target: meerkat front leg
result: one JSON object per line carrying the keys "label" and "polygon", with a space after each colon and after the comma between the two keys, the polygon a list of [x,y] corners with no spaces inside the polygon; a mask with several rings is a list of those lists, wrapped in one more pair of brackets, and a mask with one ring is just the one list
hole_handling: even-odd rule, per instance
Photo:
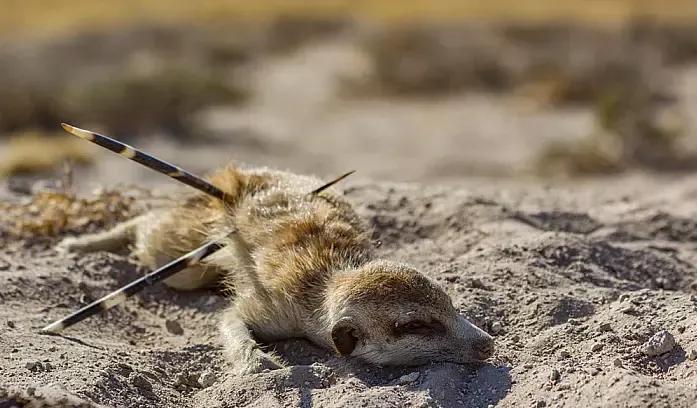
{"label": "meerkat front leg", "polygon": [[233,365],[235,374],[244,374],[257,373],[267,369],[272,370],[286,367],[280,358],[272,353],[263,351],[260,346],[253,338],[251,331],[243,319],[237,304],[233,304],[230,308],[223,313],[220,325],[220,329],[224,347],[225,356]]}

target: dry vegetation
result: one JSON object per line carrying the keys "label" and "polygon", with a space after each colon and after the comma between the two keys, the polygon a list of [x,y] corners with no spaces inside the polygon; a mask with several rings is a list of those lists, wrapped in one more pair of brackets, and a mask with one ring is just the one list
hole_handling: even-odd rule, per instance
{"label": "dry vegetation", "polygon": [[0,238],[13,240],[20,239],[28,239],[33,240],[54,237],[68,233],[81,233],[85,231],[94,231],[107,227],[132,216],[133,212],[132,208],[133,198],[118,191],[104,191],[91,198],[79,198],[72,194],[65,192],[43,191],[34,195],[27,201],[19,204],[15,203],[0,201]]}
{"label": "dry vegetation", "polygon": [[536,173],[543,176],[605,174],[640,168],[661,171],[681,171],[695,169],[695,158],[681,149],[681,128],[675,119],[678,108],[671,90],[670,78],[674,70],[697,59],[697,28],[689,25],[664,24],[640,19],[620,27],[602,29],[578,25],[545,24],[413,25],[380,30],[377,34],[365,37],[365,45],[374,64],[374,74],[359,87],[349,84],[353,95],[359,90],[395,97],[431,97],[475,91],[514,94],[523,97],[543,109],[555,109],[569,105],[594,109],[597,130],[579,143],[552,143],[543,151],[534,165]]}
{"label": "dry vegetation", "polygon": [[[464,24],[444,25],[412,25],[394,29],[386,29],[366,38],[365,45],[374,63],[375,73],[368,88],[395,95],[434,95],[471,90],[517,92],[533,97],[548,106],[570,103],[593,104],[605,98],[607,94],[639,86],[658,93],[664,84],[664,67],[697,58],[697,29],[687,26],[663,25],[648,21],[636,21],[629,25],[608,29],[556,24],[534,25],[507,24],[503,25]],[[680,41],[667,41],[668,38],[680,38]]]}
{"label": "dry vegetation", "polygon": [[36,0],[9,0],[3,3],[3,11],[0,15],[0,32],[21,35],[32,35],[64,33],[82,29],[113,27],[137,21],[143,23],[228,22],[232,19],[261,20],[277,17],[281,15],[312,15],[327,18],[351,16],[386,21],[440,21],[469,19],[488,20],[549,21],[558,19],[599,23],[617,23],[643,15],[669,20],[681,20],[697,17],[697,4],[690,0],[608,0],[588,2],[574,1],[535,0],[531,1],[497,0],[484,2],[451,0],[418,0],[406,2],[397,0],[383,0],[364,2],[357,2],[349,0],[314,0],[299,2],[272,0],[257,2],[242,0],[206,0],[194,2],[182,0],[157,0],[144,2],[135,0],[127,0],[116,2],[97,2],[86,0],[56,0],[47,8],[44,1]]}
{"label": "dry vegetation", "polygon": [[[16,44],[0,53],[0,63],[8,69],[0,78],[0,132],[16,131],[36,127],[54,130],[56,125],[67,118],[82,123],[95,123],[106,129],[140,134],[162,131],[176,136],[195,131],[194,119],[198,109],[215,104],[237,104],[244,100],[246,93],[236,69],[248,56],[245,47],[214,32],[183,27],[152,27],[135,27],[114,33],[105,32],[84,34],[62,39],[24,44]],[[48,64],[52,65],[49,72],[44,67]]]}
{"label": "dry vegetation", "polygon": [[66,162],[79,165],[90,164],[93,159],[85,143],[81,140],[63,135],[46,134],[41,132],[20,132],[12,135],[0,155],[0,178],[19,174],[48,172],[58,169]]}
{"label": "dry vegetation", "polygon": [[[470,91],[515,92],[528,96],[547,106],[571,103],[596,104],[610,93],[636,86],[658,88],[662,86],[663,66],[689,62],[697,57],[697,28],[640,21],[620,28],[602,29],[560,24],[415,24],[362,31],[344,19],[300,18],[282,17],[264,25],[221,28],[165,25],[144,25],[111,32],[93,32],[56,40],[14,45],[0,53],[0,64],[9,68],[0,79],[0,133],[37,127],[51,129],[67,118],[83,124],[94,124],[113,133],[133,135],[161,132],[178,137],[198,134],[197,113],[208,106],[244,103],[249,93],[246,75],[258,58],[268,54],[289,51],[311,40],[348,32],[364,47],[374,66],[374,72],[361,84],[349,83],[352,95],[367,90],[390,96],[432,96]],[[51,63],[50,76],[43,67]]]}
{"label": "dry vegetation", "polygon": [[73,89],[67,90],[67,98],[66,105],[71,113],[67,116],[83,123],[94,123],[104,127],[117,134],[144,134],[161,131],[171,135],[178,136],[195,132],[195,112],[208,105],[238,103],[244,96],[244,92],[232,85],[227,85],[223,74],[201,68],[174,67],[162,66],[146,72],[134,72],[126,71],[117,76],[78,85]]}
{"label": "dry vegetation", "polygon": [[[126,138],[161,133],[178,138],[203,136],[198,114],[212,105],[243,105],[251,95],[247,75],[259,60],[272,54],[291,51],[309,41],[341,35],[361,45],[373,64],[373,73],[347,85],[348,97],[401,97],[430,98],[475,91],[523,96],[548,110],[571,104],[595,108],[599,130],[580,145],[550,145],[535,165],[546,174],[574,174],[603,173],[638,167],[674,170],[689,167],[690,157],[682,157],[677,144],[679,132],[662,121],[670,95],[665,80],[672,68],[697,60],[697,27],[641,16],[691,15],[691,2],[672,1],[670,12],[651,2],[609,1],[591,8],[545,1],[521,4],[503,0],[483,5],[449,1],[401,3],[381,1],[357,5],[336,1],[295,4],[205,1],[195,5],[178,1],[165,4],[156,1],[137,6],[129,2],[96,5],[79,0],[60,1],[50,10],[38,14],[36,1],[12,2],[4,15],[24,21],[24,26],[0,25],[19,36],[25,28],[36,27],[40,20],[51,18],[56,26],[70,27],[71,35],[24,41],[9,41],[0,53],[0,64],[7,69],[0,78],[0,137],[29,129],[54,130],[58,122],[69,120]],[[23,157],[43,155],[7,153],[21,159],[8,161],[0,169],[0,175],[53,168],[64,158],[27,160]],[[204,15],[214,15],[222,19],[236,15],[265,17],[264,22],[229,25],[199,25]],[[560,15],[596,20],[597,15],[611,16],[614,25],[601,27],[547,20]],[[350,22],[353,15],[369,15],[383,21],[398,17],[404,24],[367,27]],[[463,17],[500,16],[495,23],[461,22]],[[101,18],[123,26],[111,31],[108,24],[92,27]],[[451,20],[425,21],[446,14],[461,21]],[[506,22],[511,14],[526,22]],[[300,11],[310,16],[294,17]]]}
{"label": "dry vegetation", "polygon": [[694,154],[683,150],[680,141],[686,136],[683,131],[675,99],[664,91],[665,79],[660,77],[666,73],[655,69],[651,75],[635,75],[627,74],[628,81],[616,81],[601,89],[594,102],[595,131],[579,143],[554,143],[541,153],[536,164],[538,173],[544,175],[597,175],[613,173],[634,169],[647,169],[655,171],[679,171],[694,170],[697,165]]}

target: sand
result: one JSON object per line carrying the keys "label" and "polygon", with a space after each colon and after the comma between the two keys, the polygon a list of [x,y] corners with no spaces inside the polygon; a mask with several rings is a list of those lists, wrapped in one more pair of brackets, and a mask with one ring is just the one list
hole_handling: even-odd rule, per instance
{"label": "sand", "polygon": [[[74,326],[61,337],[37,335],[37,329],[143,273],[123,255],[101,254],[58,256],[49,242],[7,242],[0,253],[0,354],[2,361],[0,406],[161,406],[165,407],[398,406],[486,407],[491,406],[694,406],[697,385],[697,299],[695,295],[697,248],[694,201],[697,189],[690,178],[669,180],[639,176],[578,184],[575,188],[551,187],[539,184],[467,182],[440,186],[351,181],[344,186],[346,194],[372,226],[380,256],[410,262],[445,288],[462,313],[495,336],[497,350],[492,360],[478,367],[439,363],[420,367],[378,368],[334,356],[301,339],[271,345],[290,364],[288,368],[240,377],[227,372],[216,335],[216,315],[227,302],[223,295],[214,291],[179,293],[161,286],[150,288],[114,310]],[[676,344],[663,354],[647,356],[642,345],[661,329],[673,336]]]}

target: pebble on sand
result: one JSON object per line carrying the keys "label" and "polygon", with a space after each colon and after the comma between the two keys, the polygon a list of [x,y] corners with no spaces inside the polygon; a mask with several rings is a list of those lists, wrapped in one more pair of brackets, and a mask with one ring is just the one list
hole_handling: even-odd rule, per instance
{"label": "pebble on sand", "polygon": [[612,326],[611,324],[606,322],[601,324],[598,329],[601,332],[607,332],[612,331]]}
{"label": "pebble on sand", "polygon": [[182,372],[177,375],[175,380],[175,384],[179,386],[189,387],[194,388],[201,388],[202,386],[200,383],[200,378],[197,373],[186,372]]}
{"label": "pebble on sand", "polygon": [[555,368],[553,368],[550,373],[549,378],[552,382],[557,382],[561,377],[560,371]]}
{"label": "pebble on sand", "polygon": [[25,368],[28,370],[33,371],[37,371],[43,368],[41,364],[42,363],[37,361],[35,362],[28,362],[25,364]]}
{"label": "pebble on sand", "polygon": [[207,388],[214,384],[217,379],[216,375],[213,372],[207,371],[203,373],[202,373],[198,379],[198,382],[202,388]]}
{"label": "pebble on sand", "polygon": [[412,373],[401,376],[398,380],[399,384],[406,384],[411,383],[415,381],[419,378],[419,372],[412,372]]}
{"label": "pebble on sand", "polygon": [[631,305],[626,306],[621,309],[621,312],[625,314],[632,314],[636,313],[636,309],[633,305],[629,304]]}
{"label": "pebble on sand", "polygon": [[697,350],[693,349],[688,354],[687,358],[692,361],[697,360]]}
{"label": "pebble on sand", "polygon": [[140,390],[152,391],[152,385],[145,376],[136,373],[132,375],[130,379],[132,384],[138,388],[142,389]]}
{"label": "pebble on sand", "polygon": [[165,323],[166,328],[171,334],[178,335],[182,335],[184,331],[180,324],[177,321],[173,320],[166,320]]}
{"label": "pebble on sand", "polygon": [[672,334],[665,330],[661,330],[655,334],[644,343],[641,347],[641,351],[648,356],[657,356],[669,352],[675,348],[676,344],[675,340]]}

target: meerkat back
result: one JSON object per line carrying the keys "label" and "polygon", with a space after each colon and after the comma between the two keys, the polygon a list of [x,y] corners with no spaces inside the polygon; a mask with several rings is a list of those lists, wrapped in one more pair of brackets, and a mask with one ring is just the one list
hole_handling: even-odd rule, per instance
{"label": "meerkat back", "polygon": [[[307,193],[311,188],[322,184],[319,179],[265,168],[244,170],[231,165],[217,171],[210,177],[211,183],[226,193],[228,199],[224,202],[201,194],[186,195],[171,209],[154,213],[142,220],[137,231],[134,254],[141,263],[153,268],[186,253],[208,241],[225,238],[228,242],[223,261],[215,262],[216,266],[205,264],[190,268],[164,281],[171,287],[182,290],[194,289],[211,285],[224,274],[235,273],[252,268],[252,253],[259,253],[260,248],[275,249],[285,241],[311,232],[304,228],[318,227],[329,222],[340,223],[345,230],[356,230],[347,234],[354,239],[364,240],[364,226],[347,201],[330,190],[324,191],[321,196],[312,196]],[[269,276],[260,278],[268,281],[278,276],[277,270]]]}
{"label": "meerkat back", "polygon": [[[211,177],[212,183],[227,191],[226,184],[237,183],[229,178],[236,174],[235,181],[241,176],[245,183],[245,192],[235,204],[226,210],[226,224],[221,230],[230,231],[228,247],[233,248],[234,256],[225,256],[229,249],[223,250],[215,263],[231,269],[233,273],[245,267],[264,285],[269,287],[278,286],[287,290],[289,276],[296,280],[306,279],[307,269],[327,270],[332,266],[345,266],[344,259],[350,257],[363,259],[369,251],[369,241],[365,226],[348,202],[340,195],[330,189],[316,195],[307,193],[313,187],[322,183],[318,178],[262,168],[244,171],[237,170],[220,172]],[[347,252],[355,252],[355,257]],[[243,265],[237,264],[242,259]]]}

